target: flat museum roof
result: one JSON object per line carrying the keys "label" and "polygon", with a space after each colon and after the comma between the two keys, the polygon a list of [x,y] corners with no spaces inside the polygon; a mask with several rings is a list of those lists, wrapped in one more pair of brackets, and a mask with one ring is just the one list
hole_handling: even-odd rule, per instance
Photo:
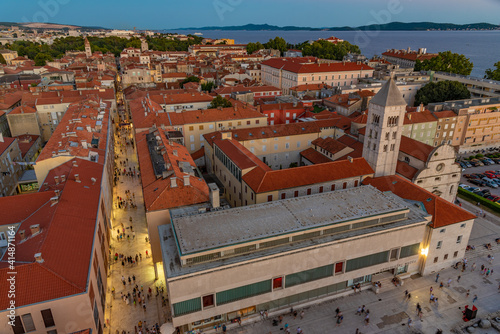
{"label": "flat museum roof", "polygon": [[371,216],[407,210],[408,206],[396,200],[390,195],[384,193],[372,186],[362,186],[348,189],[270,202],[257,205],[247,206],[173,219],[172,225],[181,256],[187,255],[236,244],[304,231],[311,229],[358,219],[367,218]]}

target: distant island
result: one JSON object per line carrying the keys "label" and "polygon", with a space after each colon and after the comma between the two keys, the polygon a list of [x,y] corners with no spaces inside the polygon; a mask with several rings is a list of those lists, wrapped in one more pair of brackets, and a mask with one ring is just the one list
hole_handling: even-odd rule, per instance
{"label": "distant island", "polygon": [[406,23],[402,22],[392,22],[390,23],[377,25],[377,24],[354,27],[342,26],[344,27],[329,27],[319,28],[292,26],[282,26],[284,27],[266,24],[249,24],[238,26],[214,26],[200,27],[169,29],[164,30],[215,30],[232,31],[236,30],[257,31],[290,31],[294,30],[311,31],[343,31],[366,30],[399,31],[409,31],[446,30],[500,30],[500,25],[496,25],[488,23],[457,24],[447,23],[419,22]]}

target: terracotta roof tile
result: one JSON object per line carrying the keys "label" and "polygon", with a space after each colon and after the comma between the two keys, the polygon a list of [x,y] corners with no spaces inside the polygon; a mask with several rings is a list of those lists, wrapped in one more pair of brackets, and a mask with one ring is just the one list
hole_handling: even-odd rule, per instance
{"label": "terracotta roof tile", "polygon": [[321,183],[353,177],[373,175],[373,170],[364,158],[356,158],[351,162],[347,160],[336,161],[325,163],[280,170],[273,170],[265,172],[258,171],[257,168],[243,175],[242,179],[257,193],[263,193],[278,190],[298,187]]}
{"label": "terracotta roof tile", "polygon": [[435,147],[426,144],[408,137],[406,136],[401,136],[400,148],[400,152],[402,152],[418,159],[425,162],[427,161],[430,155],[435,149]]}
{"label": "terracotta roof tile", "polygon": [[315,148],[309,148],[299,153],[301,154],[300,155],[309,161],[314,164],[317,164],[331,162],[332,160],[327,157],[314,149]]}
{"label": "terracotta roof tile", "polygon": [[431,228],[439,228],[461,222],[476,218],[476,216],[454,204],[453,204],[406,180],[400,176],[394,175],[374,178],[368,178],[363,181],[363,184],[370,184],[381,191],[390,191],[402,198],[421,202],[424,206],[427,212],[433,216]]}

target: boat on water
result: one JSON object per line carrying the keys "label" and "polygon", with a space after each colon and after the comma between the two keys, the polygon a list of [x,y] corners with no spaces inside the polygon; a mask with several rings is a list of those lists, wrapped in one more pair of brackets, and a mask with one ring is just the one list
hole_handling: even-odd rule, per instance
{"label": "boat on water", "polygon": [[199,36],[203,35],[203,34],[199,32],[195,32],[194,35],[201,35]]}

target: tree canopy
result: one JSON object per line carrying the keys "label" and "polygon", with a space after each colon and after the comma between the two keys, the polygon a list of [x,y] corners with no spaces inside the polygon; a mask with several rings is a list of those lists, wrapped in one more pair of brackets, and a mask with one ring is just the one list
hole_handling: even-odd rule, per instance
{"label": "tree canopy", "polygon": [[[26,56],[31,59],[35,60],[35,58],[40,52],[50,56],[55,59],[63,56],[68,51],[84,51],[84,37],[70,37],[56,38],[51,46],[43,43],[37,43],[26,41],[16,41],[6,47],[17,52],[21,56]],[[141,43],[139,38],[135,38],[127,39],[114,36],[106,37],[93,37],[89,36],[88,39],[91,45],[92,51],[99,51],[103,53],[112,52],[115,56],[119,56],[123,49],[130,47],[140,48]],[[154,36],[148,36],[146,39],[149,45],[149,49],[159,51],[187,51],[190,45],[201,43],[202,37],[188,35],[192,38],[185,41],[181,41],[177,39],[171,39],[165,35],[156,35]],[[46,58],[44,55],[38,58]]]}
{"label": "tree canopy", "polygon": [[303,56],[314,56],[320,58],[326,59],[341,60],[349,53],[362,53],[357,45],[353,45],[346,41],[340,42],[335,44],[324,40],[320,40],[312,43],[306,42],[298,45],[298,49],[302,50]]}
{"label": "tree canopy", "polygon": [[202,84],[201,85],[202,92],[203,91],[211,92],[214,87],[214,82],[210,81],[209,81],[207,82],[206,82]]}
{"label": "tree canopy", "polygon": [[[484,78],[494,80],[500,81],[500,61],[499,61],[494,64],[494,67],[496,68],[492,69],[490,68],[485,71],[485,75]],[[1,58],[0,60],[1,62]]]}
{"label": "tree canopy", "polygon": [[180,83],[180,85],[182,89],[183,85],[189,82],[200,82],[200,78],[199,78],[195,76],[190,76],[186,78]]}
{"label": "tree canopy", "polygon": [[4,58],[2,54],[0,54],[0,64],[6,64],[6,60]]}
{"label": "tree canopy", "polygon": [[252,54],[254,52],[259,50],[264,49],[264,45],[259,42],[253,43],[252,42],[247,44],[247,52],[248,54]]}
{"label": "tree canopy", "polygon": [[220,107],[226,108],[227,107],[231,107],[232,105],[232,103],[225,98],[222,97],[218,95],[212,101],[208,107],[208,108],[212,109]]}
{"label": "tree canopy", "polygon": [[468,99],[471,95],[467,88],[463,85],[457,81],[440,81],[436,82],[431,82],[427,84],[418,90],[415,96],[415,100],[414,105],[417,106],[422,103],[425,105],[436,102],[442,102],[451,100]]}
{"label": "tree canopy", "polygon": [[439,52],[438,56],[423,61],[417,60],[414,69],[416,71],[426,70],[439,71],[458,74],[465,75],[470,75],[473,68],[473,64],[470,59],[461,54],[453,53],[450,50],[445,52]]}
{"label": "tree canopy", "polygon": [[278,50],[282,53],[286,51],[287,49],[287,43],[283,38],[279,37],[275,37],[274,39],[270,39],[267,43],[264,44],[264,47],[268,49],[273,49]]}

